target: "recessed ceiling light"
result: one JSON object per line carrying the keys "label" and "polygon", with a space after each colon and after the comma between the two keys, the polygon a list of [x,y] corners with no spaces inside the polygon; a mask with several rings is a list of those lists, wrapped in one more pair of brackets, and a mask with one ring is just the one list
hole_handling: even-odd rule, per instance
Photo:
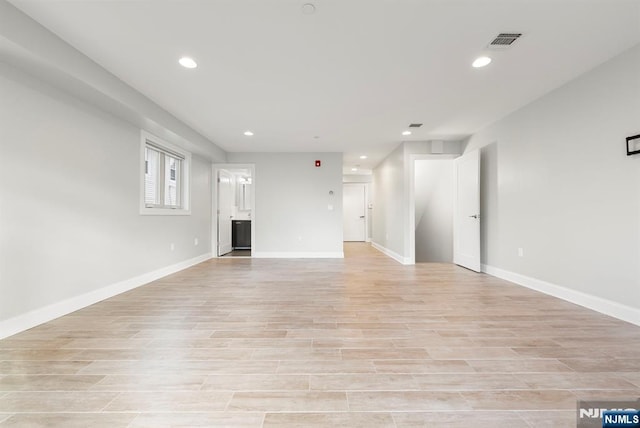
{"label": "recessed ceiling light", "polygon": [[192,69],[197,67],[197,64],[194,59],[193,59],[189,57],[183,57],[179,59],[179,64],[186,68]]}
{"label": "recessed ceiling light", "polygon": [[352,168],[351,171],[356,172],[358,169],[359,168]]}
{"label": "recessed ceiling light", "polygon": [[247,136],[252,136],[255,134],[252,131],[248,130],[244,132],[244,135]]}
{"label": "recessed ceiling light", "polygon": [[402,135],[407,136],[412,134],[412,132],[410,131],[404,131],[403,130]]}
{"label": "recessed ceiling light", "polygon": [[366,155],[362,155],[361,157],[360,155],[360,159],[367,159],[367,156]]}
{"label": "recessed ceiling light", "polygon": [[478,57],[471,65],[475,68],[479,68],[487,66],[492,61],[491,58],[484,56],[480,57]]}

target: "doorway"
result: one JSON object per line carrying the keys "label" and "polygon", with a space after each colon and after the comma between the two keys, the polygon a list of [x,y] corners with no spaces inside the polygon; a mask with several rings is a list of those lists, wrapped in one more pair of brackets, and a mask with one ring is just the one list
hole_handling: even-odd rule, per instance
{"label": "doorway", "polygon": [[362,242],[367,241],[368,220],[367,211],[367,188],[366,183],[345,183],[343,186],[343,241],[354,242]]}
{"label": "doorway", "polygon": [[454,263],[475,271],[480,271],[480,216],[479,195],[480,173],[479,151],[475,150],[463,155],[411,155],[410,162],[409,244],[410,264],[418,262],[437,262]]}
{"label": "doorway", "polygon": [[454,161],[450,159],[424,159],[415,161],[415,259],[416,263],[426,262],[431,263],[453,263],[453,221],[454,213],[453,209],[454,201]]}
{"label": "doorway", "polygon": [[226,164],[214,164],[213,169],[214,188],[213,201],[213,223],[212,232],[213,252],[216,257],[251,257],[255,242],[255,217],[254,213],[255,199],[254,165]]}

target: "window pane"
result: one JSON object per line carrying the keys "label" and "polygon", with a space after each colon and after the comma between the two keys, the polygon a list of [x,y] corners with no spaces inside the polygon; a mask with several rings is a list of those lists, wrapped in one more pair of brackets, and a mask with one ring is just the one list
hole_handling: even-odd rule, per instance
{"label": "window pane", "polygon": [[150,205],[160,205],[159,180],[159,167],[161,154],[157,151],[147,147],[145,150],[145,204]]}
{"label": "window pane", "polygon": [[181,160],[173,157],[167,154],[164,154],[165,158],[165,182],[164,205],[171,207],[178,207],[180,203],[179,185]]}

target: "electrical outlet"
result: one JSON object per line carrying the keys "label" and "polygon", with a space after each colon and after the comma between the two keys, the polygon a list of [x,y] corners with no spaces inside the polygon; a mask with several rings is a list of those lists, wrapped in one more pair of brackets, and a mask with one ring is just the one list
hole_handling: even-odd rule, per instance
{"label": "electrical outlet", "polygon": [[172,243],[170,245],[170,251],[174,251],[175,249],[175,245],[176,244]]}
{"label": "electrical outlet", "polygon": [[524,256],[524,252],[523,248],[518,248],[518,255],[519,257],[523,257]]}
{"label": "electrical outlet", "polygon": [[194,245],[197,246],[198,246],[199,242],[198,238],[196,238],[198,237],[194,238]]}

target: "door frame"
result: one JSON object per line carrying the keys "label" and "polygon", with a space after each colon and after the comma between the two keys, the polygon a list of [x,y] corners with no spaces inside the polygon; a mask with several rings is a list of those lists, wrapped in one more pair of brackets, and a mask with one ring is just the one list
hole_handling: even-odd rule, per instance
{"label": "door frame", "polygon": [[214,258],[218,258],[218,183],[217,179],[219,170],[240,169],[247,169],[250,171],[253,184],[250,197],[251,203],[251,258],[255,252],[256,240],[255,235],[256,225],[255,190],[256,177],[255,168],[255,164],[235,163],[212,163],[211,186],[212,191],[211,218],[211,252]]}
{"label": "door frame", "polygon": [[415,264],[415,231],[416,227],[415,210],[415,177],[416,169],[415,165],[417,160],[450,160],[453,162],[456,158],[462,156],[459,154],[410,154],[409,157],[408,179],[409,183],[409,193],[408,197],[409,201],[409,215],[407,232],[408,252],[409,256],[406,264]]}
{"label": "door frame", "polygon": [[[371,242],[371,238],[369,232],[369,183],[363,182],[343,182],[343,190],[345,186],[349,186],[360,185],[364,187],[364,208],[365,222],[364,226],[365,230],[364,232],[365,240],[363,241],[344,241],[344,235],[343,238],[343,242]],[[344,190],[343,192],[343,208],[344,206]],[[343,230],[344,228],[344,215],[343,217]]]}

